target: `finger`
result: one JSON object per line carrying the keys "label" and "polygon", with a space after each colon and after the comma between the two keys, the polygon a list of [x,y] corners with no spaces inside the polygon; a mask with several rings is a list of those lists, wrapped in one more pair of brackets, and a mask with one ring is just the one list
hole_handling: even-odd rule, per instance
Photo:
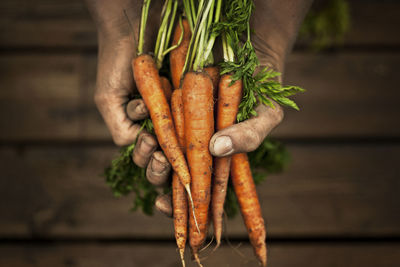
{"label": "finger", "polygon": [[156,149],[158,145],[156,140],[154,136],[146,132],[142,132],[139,136],[135,147],[132,154],[132,158],[135,164],[141,168],[145,168],[149,162],[151,157],[153,153]]}
{"label": "finger", "polygon": [[128,118],[134,121],[145,119],[147,117],[148,117],[149,112],[142,99],[134,99],[130,101],[129,102],[126,107],[126,111]]}
{"label": "finger", "polygon": [[170,194],[163,194],[165,195],[160,195],[156,198],[155,205],[156,209],[160,212],[168,217],[172,217],[173,213],[172,206],[172,198]]}
{"label": "finger", "polygon": [[211,139],[209,147],[210,151],[213,155],[218,157],[231,155],[235,153],[240,153],[249,152],[255,150],[275,126],[278,125],[283,118],[283,110],[278,104],[274,104],[275,108],[268,107],[264,105],[260,105],[255,109],[258,115],[257,116],[243,122],[233,125],[215,133]]}
{"label": "finger", "polygon": [[130,38],[123,38],[117,41],[104,40],[100,42],[99,49],[99,58],[97,79],[95,97],[95,102],[112,136],[115,143],[120,146],[127,145],[134,142],[141,126],[133,124],[131,120],[126,116],[125,105],[128,100],[128,96],[132,94],[134,89],[134,84],[131,65],[131,59],[135,51]]}
{"label": "finger", "polygon": [[163,152],[159,151],[157,151],[153,153],[149,163],[147,167],[146,174],[147,178],[152,185],[160,186],[165,185],[168,179],[171,168],[171,167]]}
{"label": "finger", "polygon": [[95,99],[96,104],[112,136],[113,140],[116,145],[121,146],[132,144],[136,139],[141,127],[137,124],[133,124],[131,120],[127,117],[125,111],[123,107],[123,98],[115,95],[109,94],[96,94]]}

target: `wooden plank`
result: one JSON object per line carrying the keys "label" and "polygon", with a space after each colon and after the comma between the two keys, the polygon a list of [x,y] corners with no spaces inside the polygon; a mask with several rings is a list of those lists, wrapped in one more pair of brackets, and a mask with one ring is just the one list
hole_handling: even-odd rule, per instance
{"label": "wooden plank", "polygon": [[[27,0],[3,0],[0,4],[0,47],[93,47],[97,45],[97,41],[95,29],[85,5],[84,1],[76,0],[51,1],[47,0],[38,0],[34,2]],[[373,1],[351,0],[350,4],[352,20],[351,25],[351,30],[347,35],[345,39],[345,45],[400,45],[400,37],[397,33],[397,26],[400,22],[398,11],[400,7],[399,3],[395,1]]]}
{"label": "wooden plank", "polygon": [[397,103],[398,96],[398,85],[400,78],[395,70],[400,58],[399,54],[381,53],[354,53],[310,54],[294,53],[288,58],[285,84],[294,84],[302,86],[308,90],[295,98],[300,107],[301,111],[287,110],[285,120],[275,133],[279,137],[338,137],[349,136],[356,137],[360,136],[365,137],[397,137],[400,133],[400,124],[397,123],[400,109]]}
{"label": "wooden plank", "polygon": [[[400,97],[400,92],[397,88],[400,83],[400,78],[395,70],[400,63],[400,55],[391,53],[378,53],[374,54],[360,53],[317,54],[295,53],[289,57],[285,79],[287,84],[298,84],[309,90],[296,98],[301,107],[301,112],[287,110],[285,119],[273,135],[280,138],[349,137],[396,137],[400,136],[400,124],[397,123],[400,112],[397,101]],[[26,54],[22,55],[1,55],[0,80],[3,86],[0,95],[0,141],[51,140],[110,140],[110,136],[94,104],[93,95],[95,85],[96,57],[77,54],[67,55],[48,55]]]}
{"label": "wooden plank", "polygon": [[[275,237],[330,236],[391,236],[400,234],[399,179],[400,167],[398,163],[400,145],[289,145],[294,160],[288,171],[281,175],[270,176],[258,190],[267,224],[269,236]],[[33,235],[48,237],[114,237],[173,238],[171,220],[158,214],[154,217],[147,217],[139,213],[128,213],[133,198],[114,199],[100,174],[115,155],[116,149],[110,146],[68,146],[63,147],[37,146],[15,149],[11,147],[3,147],[0,151],[0,167],[3,179],[0,179],[0,237],[25,237]],[[228,222],[225,233],[230,237],[246,238],[247,234],[239,216]]]}
{"label": "wooden plank", "polygon": [[1,1],[0,6],[0,42],[2,47],[93,47],[97,45],[97,36],[95,26],[92,21],[84,1],[76,0],[53,1],[45,0],[41,0],[33,2],[28,0],[11,0],[9,1]]}
{"label": "wooden plank", "polygon": [[[77,244],[69,245],[60,244],[52,245],[20,245],[0,245],[0,265],[14,267],[48,266],[59,267],[70,266],[83,267],[101,267],[118,266],[122,267],[151,266],[180,266],[179,257],[174,244],[120,244],[116,243],[103,245],[93,244]],[[282,267],[303,266],[315,267],[358,266],[370,267],[374,266],[391,267],[396,267],[400,265],[400,244],[394,244],[291,244],[287,245],[277,244],[271,244],[269,250],[269,266],[278,266]],[[227,266],[234,267],[259,266],[254,258],[251,247],[247,244],[239,247],[238,251],[228,246],[222,246],[212,255],[208,250],[203,254],[208,256],[203,262],[204,266],[212,267]],[[190,258],[187,251],[186,262],[188,267],[197,266]]]}
{"label": "wooden plank", "polygon": [[79,54],[65,55],[47,55],[25,54],[21,55],[1,55],[0,80],[4,88],[0,93],[0,123],[2,130],[0,134],[0,140],[52,140],[109,138],[109,134],[100,115],[95,106],[93,99],[93,94],[95,83],[95,75],[96,67],[95,56],[83,56]]}

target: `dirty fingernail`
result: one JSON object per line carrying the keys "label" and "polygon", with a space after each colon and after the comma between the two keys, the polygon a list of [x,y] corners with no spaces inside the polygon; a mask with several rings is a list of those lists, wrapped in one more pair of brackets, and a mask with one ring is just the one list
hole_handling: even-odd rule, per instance
{"label": "dirty fingernail", "polygon": [[147,110],[144,104],[142,103],[140,103],[140,104],[136,106],[135,111],[139,114],[144,114],[148,111]]}
{"label": "dirty fingernail", "polygon": [[140,149],[143,153],[147,154],[152,152],[153,151],[155,147],[155,143],[153,141],[150,137],[144,136],[146,137],[143,137],[140,145]]}
{"label": "dirty fingernail", "polygon": [[153,172],[157,173],[161,173],[166,170],[167,167],[166,164],[161,163],[160,161],[154,158],[153,157],[151,164],[151,168]]}
{"label": "dirty fingernail", "polygon": [[221,155],[221,156],[230,152],[233,150],[233,146],[231,138],[227,136],[221,136],[217,138],[214,143],[214,152],[219,155]]}
{"label": "dirty fingernail", "polygon": [[155,205],[158,211],[169,217],[172,217],[173,213],[172,208],[172,200],[170,195],[159,195],[156,200],[155,203]]}

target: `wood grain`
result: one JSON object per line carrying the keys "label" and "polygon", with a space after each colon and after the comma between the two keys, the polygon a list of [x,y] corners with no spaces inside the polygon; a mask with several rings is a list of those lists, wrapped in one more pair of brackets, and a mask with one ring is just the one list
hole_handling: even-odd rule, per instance
{"label": "wood grain", "polygon": [[[4,0],[0,2],[0,47],[15,48],[32,47],[75,47],[79,48],[86,47],[96,47],[97,41],[95,27],[90,17],[84,2],[79,0],[61,0],[57,1],[41,0],[37,0],[34,2],[27,0]],[[345,45],[355,46],[356,45],[387,45],[391,46],[400,44],[400,38],[397,27],[400,22],[400,18],[398,15],[400,4],[395,1],[374,1],[350,0],[351,22],[350,32],[346,36],[345,41]]]}
{"label": "wood grain", "polygon": [[7,0],[0,2],[0,46],[9,48],[34,47],[38,48],[43,47],[60,47],[61,49],[67,47],[92,47],[97,45],[97,36],[95,26],[85,5],[85,1],[75,0],[63,0],[59,1],[39,0],[34,2],[27,0]]}
{"label": "wood grain", "polygon": [[93,98],[94,93],[96,64],[95,56],[83,56],[79,54],[66,55],[62,54],[53,55],[27,54],[18,55],[0,55],[0,80],[3,86],[0,95],[0,140],[53,140],[84,139],[108,138],[109,134],[101,117],[95,106]]}
{"label": "wood grain", "polygon": [[295,97],[300,107],[300,112],[286,109],[285,119],[274,134],[280,137],[360,137],[397,137],[400,133],[400,125],[397,121],[400,113],[400,109],[397,103],[398,85],[400,78],[396,71],[397,62],[400,58],[397,54],[385,53],[352,53],[310,54],[294,53],[288,58],[284,83],[299,85],[305,88],[306,92]]}
{"label": "wood grain", "polygon": [[[25,237],[33,235],[49,238],[63,237],[76,238],[84,237],[99,238],[103,237],[140,238],[173,238],[172,221],[158,214],[153,218],[137,213],[129,213],[133,196],[115,200],[100,174],[115,155],[116,149],[111,146],[67,146],[62,147],[36,146],[15,149],[11,147],[3,147],[0,151],[0,158],[2,174],[0,181],[0,237]],[[388,236],[400,234],[399,179],[400,167],[398,163],[400,145],[317,145],[289,145],[294,160],[286,173],[279,175],[270,176],[258,189],[268,232],[270,237],[353,236]],[[228,222],[224,234],[231,237],[246,238],[246,230],[239,215],[237,218]]]}
{"label": "wood grain", "polygon": [[[173,242],[166,244],[120,244],[116,243],[106,244],[62,244],[42,245],[0,246],[0,265],[14,267],[50,266],[55,267],[103,267],[116,266],[120,267],[163,266],[180,266],[179,257]],[[385,267],[396,267],[400,265],[400,244],[394,244],[291,244],[287,245],[270,243],[269,248],[269,266],[290,267],[294,266],[323,267],[351,267],[355,266],[372,267],[378,266]],[[253,255],[251,247],[247,244],[243,244],[236,249],[228,246],[222,246],[214,253],[210,255],[210,249],[202,253],[206,258],[203,262],[206,267],[218,267],[222,266],[239,267],[259,266]],[[189,253],[186,252],[186,262],[188,267],[198,266],[190,260]],[[235,248],[239,244],[234,244]]]}
{"label": "wood grain", "polygon": [[[285,77],[285,83],[301,85],[308,91],[296,97],[301,108],[301,112],[286,109],[285,119],[273,134],[277,137],[291,138],[366,137],[398,137],[400,133],[398,118],[400,111],[397,101],[400,97],[398,86],[400,78],[396,71],[400,61],[400,55],[395,53],[348,53],[326,54],[295,53],[289,57]],[[25,54],[21,55],[4,55],[0,57],[0,80],[3,86],[0,95],[0,140],[4,142],[8,141],[45,140],[112,140],[104,123],[95,106],[93,99],[95,84],[96,58],[93,54],[87,56],[78,54],[68,55],[57,54],[53,55]]]}

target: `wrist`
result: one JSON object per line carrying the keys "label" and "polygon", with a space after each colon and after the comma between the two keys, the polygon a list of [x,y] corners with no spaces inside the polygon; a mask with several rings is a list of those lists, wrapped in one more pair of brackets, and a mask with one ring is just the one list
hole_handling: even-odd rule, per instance
{"label": "wrist", "polygon": [[129,36],[133,36],[133,29],[135,29],[140,17],[140,5],[138,0],[118,0],[114,1],[104,0],[86,0],[87,5],[96,26],[99,36],[99,40],[104,39],[117,40],[117,39]]}

